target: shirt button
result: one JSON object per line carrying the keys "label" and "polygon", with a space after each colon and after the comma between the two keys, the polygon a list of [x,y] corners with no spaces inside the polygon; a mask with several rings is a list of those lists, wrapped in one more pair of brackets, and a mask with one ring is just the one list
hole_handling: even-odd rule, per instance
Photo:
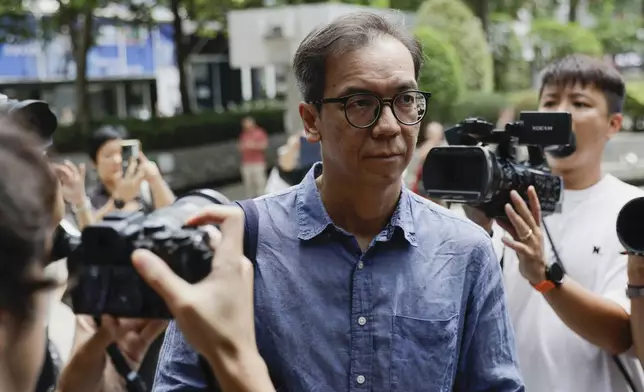
{"label": "shirt button", "polygon": [[363,269],[364,267],[364,265],[363,261],[359,261],[358,265],[358,269]]}
{"label": "shirt button", "polygon": [[357,383],[360,384],[364,384],[364,383],[366,380],[364,376],[362,375],[358,375],[356,379]]}
{"label": "shirt button", "polygon": [[361,317],[358,318],[358,323],[360,326],[364,326],[365,325],[367,321],[366,318],[361,316]]}

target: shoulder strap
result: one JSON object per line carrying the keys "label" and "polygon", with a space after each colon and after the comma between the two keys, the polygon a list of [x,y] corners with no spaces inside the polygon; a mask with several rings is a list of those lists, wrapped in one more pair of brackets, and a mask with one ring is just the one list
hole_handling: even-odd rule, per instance
{"label": "shoulder strap", "polygon": [[244,244],[244,254],[251,262],[255,263],[257,254],[259,223],[259,216],[257,207],[255,201],[252,198],[234,202],[239,205],[244,211],[245,215]]}
{"label": "shoulder strap", "polygon": [[[243,244],[244,250],[244,254],[254,265],[256,261],[258,237],[259,217],[257,207],[253,199],[245,199],[247,200],[235,201],[235,203],[241,207],[245,214],[244,235]],[[199,355],[199,364],[202,370],[207,389],[210,392],[216,392],[220,391],[218,384],[210,368],[210,366],[203,356]]]}

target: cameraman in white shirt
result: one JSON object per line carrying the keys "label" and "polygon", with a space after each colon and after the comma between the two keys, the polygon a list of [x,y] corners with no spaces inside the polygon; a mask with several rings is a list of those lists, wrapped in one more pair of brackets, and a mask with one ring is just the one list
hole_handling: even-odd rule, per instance
{"label": "cameraman in white shirt", "polygon": [[[600,60],[573,54],[545,68],[541,81],[539,111],[565,111],[571,113],[576,142],[576,151],[567,157],[548,156],[548,162],[554,174],[564,177],[563,211],[540,220],[540,206],[534,189],[529,190],[530,202],[526,204],[515,192],[512,206],[506,205],[507,222],[493,222],[466,208],[469,217],[497,236],[503,236],[502,256],[509,309],[514,327],[521,368],[527,390],[533,392],[612,392],[628,391],[629,379],[634,383],[636,391],[643,391],[641,369],[634,356],[625,353],[633,346],[630,331],[630,302],[625,293],[627,281],[627,258],[619,253],[622,249],[615,231],[616,218],[623,205],[633,198],[644,195],[643,191],[601,172],[602,156],[607,143],[621,128],[625,86],[622,78],[616,69]],[[558,274],[563,264],[563,280]],[[619,364],[611,356],[619,354]],[[618,367],[625,368],[627,378]]]}

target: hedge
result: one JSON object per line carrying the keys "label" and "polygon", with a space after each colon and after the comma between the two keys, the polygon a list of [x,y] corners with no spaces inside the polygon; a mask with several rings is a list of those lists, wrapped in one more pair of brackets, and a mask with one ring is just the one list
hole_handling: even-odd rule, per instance
{"label": "hedge", "polygon": [[[193,146],[230,140],[238,137],[241,130],[241,120],[246,116],[252,116],[261,127],[271,134],[284,132],[284,109],[270,108],[272,109],[259,109],[248,111],[218,113],[212,112],[163,118],[153,118],[149,120],[125,119],[106,120],[92,123],[91,129],[96,129],[100,126],[108,124],[124,126],[128,131],[129,137],[139,139],[147,150],[162,150]],[[61,153],[84,151],[87,145],[88,135],[82,133],[76,125],[59,127],[54,137],[54,148]]]}
{"label": "hedge", "polygon": [[465,3],[460,0],[425,0],[419,8],[416,14],[415,26],[419,28],[429,26],[444,34],[449,43],[453,44],[462,67],[466,87],[470,90],[479,90],[489,92],[493,90],[493,62],[492,55],[479,19],[475,16]]}

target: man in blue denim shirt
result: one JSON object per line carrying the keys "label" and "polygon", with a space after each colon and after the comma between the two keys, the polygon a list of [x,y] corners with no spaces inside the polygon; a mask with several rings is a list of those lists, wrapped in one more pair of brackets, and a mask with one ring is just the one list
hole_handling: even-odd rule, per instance
{"label": "man in blue denim shirt", "polygon": [[[416,83],[423,53],[415,39],[402,29],[373,14],[359,13],[345,16],[312,32],[300,45],[293,64],[305,102],[299,106],[309,142],[322,142],[323,163],[313,167],[301,184],[280,193],[258,198],[259,230],[255,274],[255,310],[258,348],[268,367],[277,391],[523,391],[523,384],[518,372],[513,335],[505,304],[501,273],[488,234],[471,222],[413,194],[402,186],[401,175],[411,158],[430,94],[418,90]],[[160,358],[154,390],[158,392],[206,390],[197,355],[173,324],[168,329]]]}

